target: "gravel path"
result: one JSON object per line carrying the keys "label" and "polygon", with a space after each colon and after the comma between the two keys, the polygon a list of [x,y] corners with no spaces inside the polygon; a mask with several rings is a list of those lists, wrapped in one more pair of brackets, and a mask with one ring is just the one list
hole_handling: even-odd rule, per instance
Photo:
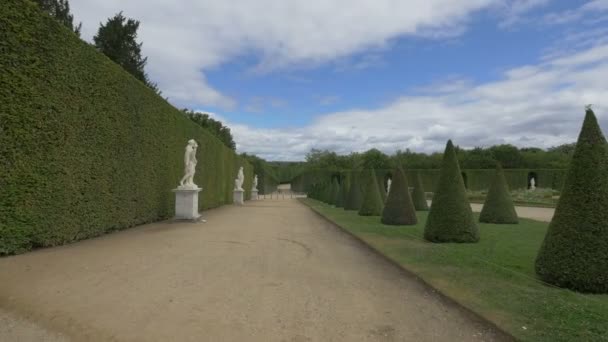
{"label": "gravel path", "polygon": [[40,250],[22,255],[0,259],[0,341],[352,341],[492,341],[505,339],[502,335],[442,298],[319,217],[299,202],[290,199],[247,202],[244,207],[227,206],[205,212],[206,223],[154,223],[66,246]]}

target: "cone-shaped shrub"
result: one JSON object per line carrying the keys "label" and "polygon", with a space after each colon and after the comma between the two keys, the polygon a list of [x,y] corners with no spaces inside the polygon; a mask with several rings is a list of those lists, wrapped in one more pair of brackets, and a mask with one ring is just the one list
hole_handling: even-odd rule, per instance
{"label": "cone-shaped shrub", "polygon": [[382,213],[383,205],[379,189],[377,180],[376,175],[373,169],[369,169],[371,170],[366,171],[367,175],[365,182],[363,193],[363,200],[360,208],[358,214],[362,216],[380,216]]}
{"label": "cone-shaped shrub", "polygon": [[379,178],[377,178],[379,193],[380,191],[381,199],[383,204],[386,203],[387,198],[387,194],[385,186],[383,177]]}
{"label": "cone-shaped shrub", "polygon": [[452,141],[449,139],[444,154],[437,188],[434,194],[424,233],[424,238],[429,241],[434,242],[477,242],[479,239],[479,232],[468,200],[465,193],[465,188],[460,169]]}
{"label": "cone-shaped shrub", "polygon": [[349,181],[348,177],[344,177],[344,178],[341,184],[341,196],[340,207],[344,209],[348,200],[349,192]]}
{"label": "cone-shaped shrub", "polygon": [[402,170],[397,168],[393,173],[391,188],[386,201],[382,214],[381,223],[389,225],[413,225],[417,223],[417,219],[415,209],[409,192],[409,188],[407,180]]}
{"label": "cone-shaped shrub", "polygon": [[362,197],[361,188],[359,184],[359,177],[356,173],[352,173],[351,176],[349,190],[346,202],[344,208],[346,210],[359,210],[361,206],[362,201]]}
{"label": "cone-shaped shrub", "polygon": [[518,219],[501,165],[498,163],[494,178],[491,184],[485,201],[479,218],[480,222],[502,224],[514,224],[518,223]]}
{"label": "cone-shaped shrub", "polygon": [[561,196],[536,260],[536,271],[542,280],[555,285],[582,292],[601,293],[608,293],[608,147],[592,110],[588,108],[585,118],[568,171]]}
{"label": "cone-shaped shrub", "polygon": [[[336,188],[333,203],[337,208],[342,208],[343,206],[342,198],[343,200],[342,191],[342,186],[336,180],[335,185]],[[344,182],[343,179],[342,182]]]}
{"label": "cone-shaped shrub", "polygon": [[332,179],[332,180],[329,186],[329,194],[327,203],[331,205],[335,205],[335,201],[337,194],[338,190],[339,192],[339,187],[336,179]]}
{"label": "cone-shaped shrub", "polygon": [[412,199],[415,209],[419,211],[428,211],[429,209],[424,189],[418,172],[415,172],[413,176],[413,186],[414,188],[412,194]]}
{"label": "cone-shaped shrub", "polygon": [[322,195],[320,200],[325,203],[327,203],[329,204],[331,196],[331,192],[332,186],[331,188],[331,183],[323,183],[323,186]]}

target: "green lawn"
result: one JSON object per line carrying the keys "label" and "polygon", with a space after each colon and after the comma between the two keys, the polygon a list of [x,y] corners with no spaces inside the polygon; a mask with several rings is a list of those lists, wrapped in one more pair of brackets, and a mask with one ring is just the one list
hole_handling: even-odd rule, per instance
{"label": "green lawn", "polygon": [[424,225],[428,212],[417,212],[419,223],[415,226],[387,226],[380,223],[379,217],[361,217],[356,212],[337,209],[312,199],[302,199],[303,203],[343,228],[353,233],[378,250],[416,274],[445,294],[490,320],[519,339],[527,341],[608,341],[608,295],[585,295],[545,285],[536,280],[534,272],[534,261],[548,224],[522,218],[519,225],[502,225],[480,224],[481,241],[476,244],[431,244],[422,240]]}

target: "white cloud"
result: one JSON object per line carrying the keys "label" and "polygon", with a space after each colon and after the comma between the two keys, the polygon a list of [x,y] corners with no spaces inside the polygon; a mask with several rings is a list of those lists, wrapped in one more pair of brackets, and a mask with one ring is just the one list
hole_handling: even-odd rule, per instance
{"label": "white cloud", "polygon": [[[124,15],[141,21],[139,38],[143,43],[143,54],[148,56],[148,72],[166,96],[180,106],[217,106],[227,108],[234,107],[236,101],[212,88],[204,76],[204,72],[252,51],[261,56],[258,70],[270,70],[296,65],[316,65],[329,62],[371,49],[377,49],[387,45],[393,38],[404,35],[440,37],[462,33],[470,14],[500,3],[519,3],[531,0],[342,0],[236,0],[226,1],[204,0],[187,0],[172,2],[164,0],[134,1],[110,0],[78,0],[71,3],[76,19],[83,22],[83,37],[90,41],[99,24],[119,11],[124,11]],[[376,58],[361,61],[366,65],[379,62]]]}
{"label": "white cloud", "polygon": [[546,60],[537,65],[526,65],[506,71],[501,80],[475,85],[457,78],[453,80],[454,86],[447,84],[434,94],[430,91],[401,96],[385,107],[368,110],[352,110],[324,115],[307,127],[293,130],[255,129],[242,125],[229,124],[233,131],[239,150],[254,153],[271,160],[299,160],[312,148],[330,149],[340,153],[378,148],[388,153],[407,148],[419,151],[441,151],[447,139],[453,139],[456,144],[465,147],[485,146],[501,143],[509,143],[521,146],[549,147],[575,140],[581,125],[586,104],[593,104],[597,115],[602,119],[608,119],[608,86],[603,75],[608,75],[608,45],[601,45],[567,56]]}

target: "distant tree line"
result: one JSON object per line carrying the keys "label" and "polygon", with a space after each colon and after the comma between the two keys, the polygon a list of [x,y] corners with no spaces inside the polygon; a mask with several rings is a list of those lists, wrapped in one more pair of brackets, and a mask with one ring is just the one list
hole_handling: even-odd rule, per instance
{"label": "distant tree line", "polygon": [[[491,146],[486,148],[478,147],[471,149],[463,149],[456,146],[455,150],[461,167],[465,169],[495,169],[497,161],[505,168],[516,169],[523,168],[567,169],[576,144],[572,143],[546,149],[529,147],[521,148],[507,144]],[[306,155],[306,163],[309,169],[391,169],[397,166],[403,166],[409,169],[440,169],[443,154],[439,152],[429,154],[414,152],[408,149],[404,151],[400,150],[390,156],[376,149],[371,149],[362,153],[354,152],[348,155],[339,155],[333,151],[313,149]]]}
{"label": "distant tree line", "polygon": [[224,125],[219,121],[212,118],[206,113],[202,113],[187,109],[182,109],[182,112],[195,123],[208,130],[214,135],[228,147],[233,150],[236,150],[236,145],[232,136],[230,128]]}

